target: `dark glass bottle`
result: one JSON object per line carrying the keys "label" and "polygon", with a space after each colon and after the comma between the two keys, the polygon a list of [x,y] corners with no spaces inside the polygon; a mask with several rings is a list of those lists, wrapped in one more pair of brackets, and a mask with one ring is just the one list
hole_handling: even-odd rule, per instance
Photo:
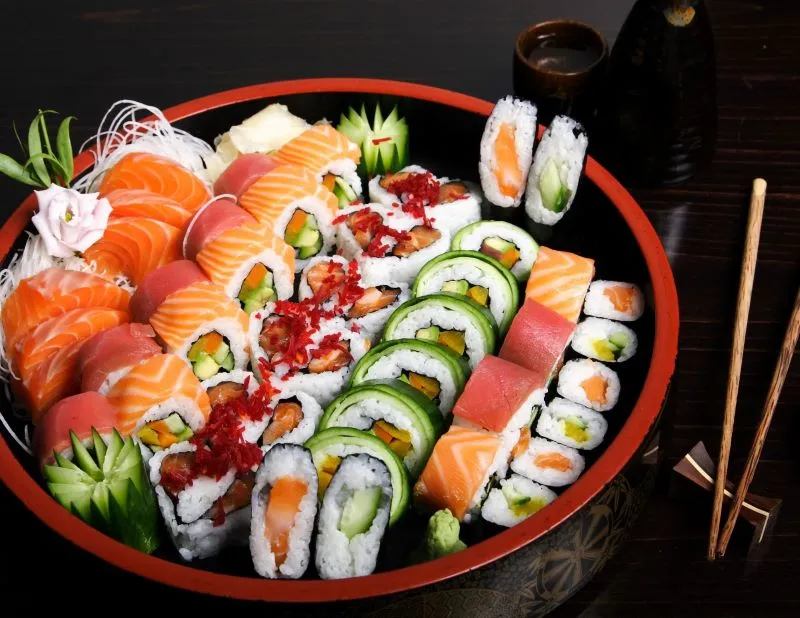
{"label": "dark glass bottle", "polygon": [[626,183],[638,186],[655,186],[685,181],[710,160],[714,150],[717,116],[714,42],[708,13],[703,0],[638,0],[624,24],[616,41],[609,62],[609,72],[600,125],[603,129],[603,161]]}

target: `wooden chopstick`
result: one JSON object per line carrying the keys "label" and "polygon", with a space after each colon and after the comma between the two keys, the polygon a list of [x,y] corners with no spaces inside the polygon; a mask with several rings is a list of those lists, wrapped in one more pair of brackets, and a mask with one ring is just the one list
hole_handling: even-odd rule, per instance
{"label": "wooden chopstick", "polygon": [[764,207],[766,188],[766,180],[757,177],[753,182],[747,226],[746,239],[739,286],[731,357],[730,362],[720,452],[715,481],[713,509],[707,555],[708,560],[712,561],[716,558],[718,538],[731,445],[747,325]]}
{"label": "wooden chopstick", "polygon": [[742,477],[736,490],[727,520],[721,534],[717,551],[719,557],[724,556],[729,541],[746,495],[752,481],[760,458],[776,405],[780,395],[800,334],[800,291],[799,289],[782,345],[780,355],[776,364],[768,394],[764,406],[761,417]]}

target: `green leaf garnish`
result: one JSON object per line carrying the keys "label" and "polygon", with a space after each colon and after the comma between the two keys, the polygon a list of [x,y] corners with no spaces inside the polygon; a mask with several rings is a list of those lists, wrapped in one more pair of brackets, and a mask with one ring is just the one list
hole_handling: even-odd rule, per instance
{"label": "green leaf garnish", "polygon": [[61,163],[62,167],[65,171],[65,180],[68,186],[69,182],[72,178],[74,173],[74,162],[71,142],[69,130],[71,120],[76,119],[72,116],[69,116],[60,123],[57,134],[56,142],[58,158]]}
{"label": "green leaf garnish", "polygon": [[0,153],[0,173],[1,173],[19,182],[32,186],[40,186],[39,182],[25,169],[25,167],[7,155]]}
{"label": "green leaf garnish", "polygon": [[38,178],[42,186],[46,187],[50,185],[50,178],[45,162],[36,156],[43,153],[42,146],[42,141],[40,133],[40,119],[42,112],[40,111],[29,126],[27,143],[30,158],[28,163],[32,163],[33,171],[33,175]]}

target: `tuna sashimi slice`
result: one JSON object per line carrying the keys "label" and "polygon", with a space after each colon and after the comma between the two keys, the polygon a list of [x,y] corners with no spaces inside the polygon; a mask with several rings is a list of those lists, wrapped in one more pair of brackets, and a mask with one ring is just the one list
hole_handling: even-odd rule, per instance
{"label": "tuna sashimi slice", "polygon": [[198,211],[188,227],[183,242],[183,255],[188,259],[195,259],[198,253],[208,244],[225,231],[239,227],[247,223],[255,223],[253,216],[230,200],[226,199],[217,199]]}
{"label": "tuna sashimi slice", "polygon": [[155,333],[151,326],[145,324],[129,323],[96,334],[82,346],[79,359],[81,375],[81,390],[86,391],[97,391],[102,388],[106,389],[112,384],[106,383],[111,374],[121,373],[123,369],[132,367],[154,355],[163,352],[155,340]]}
{"label": "tuna sashimi slice", "polygon": [[150,273],[142,279],[136,291],[131,299],[129,310],[133,321],[146,323],[162,302],[171,294],[185,288],[194,283],[209,280],[195,263],[188,260],[177,260]]}
{"label": "tuna sashimi slice", "polygon": [[262,176],[279,166],[281,162],[275,158],[261,153],[248,153],[240,156],[231,163],[220,176],[214,185],[214,195],[231,194],[238,198],[251,185]]}

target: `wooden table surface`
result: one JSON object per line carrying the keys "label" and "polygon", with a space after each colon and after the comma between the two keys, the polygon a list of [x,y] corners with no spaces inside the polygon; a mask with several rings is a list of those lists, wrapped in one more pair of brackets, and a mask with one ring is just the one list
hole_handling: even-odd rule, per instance
{"label": "wooden table surface", "polygon": [[[290,2],[185,0],[107,0],[57,3],[9,2],[0,21],[3,85],[0,101],[0,152],[15,151],[11,120],[25,127],[39,106],[79,116],[74,132],[82,138],[88,135],[112,100],[132,98],[163,107],[215,91],[258,82],[313,76],[369,76],[418,81],[494,100],[511,90],[511,50],[516,33],[529,23],[558,16],[588,20],[612,40],[632,3],[628,0],[563,0],[557,3],[408,0],[404,2],[296,0]],[[800,4],[786,0],[708,1],[715,29],[718,59],[719,127],[716,154],[710,169],[689,183],[673,189],[634,192],[662,238],[673,265],[681,301],[681,348],[674,392],[676,410],[665,471],[700,439],[717,452],[735,299],[750,183],[756,175],[767,178],[769,186],[733,446],[732,474],[742,469],[799,280],[800,202]],[[768,549],[760,561],[747,561],[741,539],[723,561],[711,565],[704,560],[710,504],[673,499],[667,495],[667,472],[624,548],[588,586],[557,612],[557,616],[800,616],[800,588],[797,584],[800,548],[800,450],[795,446],[800,432],[800,362],[791,369],[753,488],[759,494],[784,498],[784,507]],[[0,486],[0,586],[4,615],[28,615],[27,608],[65,610],[73,598],[83,611],[104,612],[135,602],[138,611],[162,614],[178,603],[188,609],[225,610],[225,603],[178,593],[130,576],[79,551],[44,527],[4,488]],[[24,196],[24,189],[0,178],[4,218]],[[116,600],[92,606],[92,594],[104,587],[116,591]]]}

